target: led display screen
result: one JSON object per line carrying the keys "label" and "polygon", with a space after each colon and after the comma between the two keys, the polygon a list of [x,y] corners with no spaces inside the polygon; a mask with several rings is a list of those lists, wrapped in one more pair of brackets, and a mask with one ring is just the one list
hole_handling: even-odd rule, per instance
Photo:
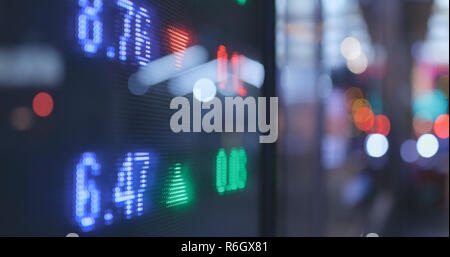
{"label": "led display screen", "polygon": [[[195,108],[195,102],[208,102],[211,98],[261,96],[265,80],[265,70],[263,46],[264,19],[262,1],[210,0],[96,0],[29,1],[1,3],[8,10],[0,21],[16,24],[2,27],[1,46],[17,54],[11,57],[11,70],[20,67],[21,72],[2,82],[2,116],[8,116],[11,109],[33,114],[30,122],[1,132],[6,136],[0,147],[5,165],[0,190],[4,198],[0,223],[0,235],[38,236],[64,236],[72,232],[84,236],[257,236],[260,232],[261,171],[261,146],[258,133],[251,132],[231,133],[208,133],[204,123],[208,110]],[[191,120],[188,132],[175,133],[171,128],[171,119],[178,108],[171,108],[171,100],[180,96],[189,99]],[[40,67],[36,73],[26,73],[26,64]],[[245,124],[250,117],[244,116]]]}

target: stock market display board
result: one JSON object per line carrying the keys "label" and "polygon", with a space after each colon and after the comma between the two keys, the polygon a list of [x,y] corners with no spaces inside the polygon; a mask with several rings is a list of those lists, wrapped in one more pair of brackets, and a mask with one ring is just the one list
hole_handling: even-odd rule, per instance
{"label": "stock market display board", "polygon": [[[262,96],[265,78],[263,1],[220,0],[92,0],[38,1],[27,0],[4,3],[1,22],[15,23],[13,27],[2,27],[0,58],[9,58],[9,73],[0,80],[2,116],[12,117],[4,122],[11,125],[1,129],[3,168],[0,190],[7,202],[3,204],[0,235],[39,235],[62,236],[70,233],[91,236],[258,236],[260,231],[261,147],[256,133],[206,133],[204,117],[208,111],[200,108],[196,114],[195,102],[207,102],[215,97],[219,99],[229,96]],[[176,97],[185,97],[193,107],[191,115],[200,117],[200,122],[189,122],[187,131],[175,134],[170,123],[176,110],[170,103]]]}

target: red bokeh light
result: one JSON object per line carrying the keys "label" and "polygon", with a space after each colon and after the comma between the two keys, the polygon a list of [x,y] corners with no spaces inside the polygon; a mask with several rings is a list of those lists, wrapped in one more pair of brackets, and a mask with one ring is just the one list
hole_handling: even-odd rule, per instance
{"label": "red bokeh light", "polygon": [[443,114],[445,115],[441,115],[435,120],[434,127],[434,131],[437,136],[442,139],[446,139],[449,138],[449,115],[447,114]]}
{"label": "red bokeh light", "polygon": [[376,115],[375,118],[374,126],[373,127],[370,131],[370,133],[374,133],[381,134],[385,136],[388,136],[389,133],[391,128],[391,124],[389,119],[387,116],[383,115]]}
{"label": "red bokeh light", "polygon": [[39,92],[34,98],[32,104],[33,110],[37,116],[43,117],[47,117],[48,116],[52,113],[54,106],[54,102],[52,96],[47,93],[43,92]]}

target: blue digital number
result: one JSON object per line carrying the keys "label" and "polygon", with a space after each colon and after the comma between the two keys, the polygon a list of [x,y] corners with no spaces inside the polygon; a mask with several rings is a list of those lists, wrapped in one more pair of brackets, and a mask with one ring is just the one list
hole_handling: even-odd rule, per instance
{"label": "blue digital number", "polygon": [[131,24],[132,18],[134,15],[134,3],[128,0],[118,0],[117,2],[118,6],[123,8],[126,9],[123,22],[123,33],[120,37],[119,44],[119,58],[122,62],[127,60],[127,53],[128,41],[130,40],[131,36],[131,29],[132,25]]}
{"label": "blue digital number", "polygon": [[[119,44],[119,59],[122,61],[126,61],[128,57],[127,56],[128,50],[128,46],[133,33],[134,35],[134,42],[135,40],[134,53],[135,57],[138,64],[143,66],[147,64],[150,60],[151,56],[151,47],[150,34],[149,32],[151,24],[150,14],[149,14],[148,10],[142,7],[136,8],[131,0],[118,0],[117,3],[118,6],[125,9],[123,24],[123,33],[120,37]],[[132,23],[134,17],[134,33],[132,31]]]}
{"label": "blue digital number", "polygon": [[[151,58],[151,41],[150,37],[151,19],[149,11],[143,7],[138,7],[130,0],[117,0],[117,5],[125,10],[123,17],[123,29],[119,38],[118,57],[120,61],[127,61],[133,54],[137,64],[143,66],[149,63]],[[81,8],[77,17],[77,34],[78,40],[84,52],[91,54],[96,54],[102,45],[103,39],[103,23],[100,16],[103,10],[103,0],[78,0],[78,4]],[[106,56],[111,59],[116,58],[115,47],[109,46],[106,50]],[[134,49],[130,44],[134,39]]]}
{"label": "blue digital number", "polygon": [[135,212],[138,216],[142,215],[144,206],[143,201],[143,193],[145,192],[147,185],[147,179],[150,162],[149,153],[143,152],[138,152],[136,153],[127,153],[127,154],[117,175],[117,182],[114,191],[113,199],[115,204],[119,207],[123,207],[125,215],[129,220]]}
{"label": "blue digital number", "polygon": [[151,49],[151,43],[149,34],[149,30],[151,25],[150,17],[147,9],[141,7],[136,15],[135,24],[135,53],[136,59],[140,65],[144,66],[150,61]]}
{"label": "blue digital number", "polygon": [[[94,178],[101,175],[101,165],[99,164],[95,153],[87,152],[82,154],[81,158],[76,166],[75,173],[75,219],[80,228],[86,232],[93,230],[95,225],[102,214],[106,225],[112,224],[115,215],[111,209],[102,210],[101,205],[101,193]],[[137,152],[133,153],[127,153],[122,162],[117,174],[117,181],[113,189],[113,203],[118,207],[124,209],[124,213],[127,219],[131,219],[134,215],[141,216],[144,210],[144,204],[143,199],[147,186],[147,181],[150,164],[150,154],[147,152]]]}
{"label": "blue digital number", "polygon": [[102,43],[103,31],[103,24],[99,14],[102,12],[103,3],[102,0],[94,0],[91,4],[90,0],[79,0],[78,3],[81,8],[78,17],[78,31],[77,33],[79,42],[82,48],[86,53],[92,54],[96,54]]}
{"label": "blue digital number", "polygon": [[76,167],[75,182],[75,217],[77,222],[83,231],[89,231],[93,229],[97,219],[100,215],[101,208],[100,204],[101,202],[101,194],[93,177],[99,176],[101,173],[101,165],[97,162],[95,153],[88,153],[83,154],[81,159]]}

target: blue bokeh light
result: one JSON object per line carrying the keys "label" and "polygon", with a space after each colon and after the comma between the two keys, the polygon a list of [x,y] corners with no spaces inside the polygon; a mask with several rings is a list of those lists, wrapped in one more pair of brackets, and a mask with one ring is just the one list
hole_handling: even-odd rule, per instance
{"label": "blue bokeh light", "polygon": [[401,144],[400,153],[403,160],[408,163],[412,163],[416,161],[419,157],[419,155],[416,148],[416,144],[417,144],[415,140],[407,140]]}

